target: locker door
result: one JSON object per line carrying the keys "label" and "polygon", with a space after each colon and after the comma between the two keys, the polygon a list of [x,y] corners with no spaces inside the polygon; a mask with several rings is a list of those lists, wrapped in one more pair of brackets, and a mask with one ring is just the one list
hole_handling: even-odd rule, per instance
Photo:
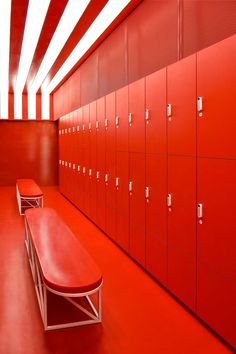
{"label": "locker door", "polygon": [[100,166],[100,168],[96,170],[96,203],[97,201],[96,208],[96,222],[99,227],[103,230],[105,231],[106,211],[106,195],[105,176],[105,168]]}
{"label": "locker door", "polygon": [[166,206],[167,184],[167,159],[166,155],[146,155],[146,189],[146,214],[146,267],[149,272],[163,284],[167,286],[167,211]]}
{"label": "locker door", "polygon": [[196,156],[196,55],[192,55],[174,64],[167,67],[167,104],[172,106],[167,118],[168,124],[168,153],[173,154]]}
{"label": "locker door", "polygon": [[145,108],[145,80],[141,79],[129,85],[129,112],[128,116],[129,128],[129,151],[134,152],[145,153],[145,118],[144,114]]}
{"label": "locker door", "polygon": [[90,135],[90,167],[91,171],[90,182],[90,199],[89,197],[90,202],[89,211],[91,219],[95,221],[96,223],[96,116],[97,118],[96,109],[96,101],[95,101],[91,103],[90,104],[90,130],[91,128]]}
{"label": "locker door", "polygon": [[116,198],[115,176],[116,170],[116,155],[115,151],[107,151],[106,154],[106,183],[105,181],[106,189],[106,226],[105,230],[108,235],[114,240],[115,240],[115,224],[116,206],[116,202],[115,204]]}
{"label": "locker door", "polygon": [[83,144],[83,149],[88,149],[89,141],[89,105],[87,105],[83,107],[83,122],[82,126],[83,136],[83,141],[82,146]]}
{"label": "locker door", "polygon": [[235,186],[236,176],[236,160],[210,159],[198,158],[198,201],[203,207],[202,211],[203,215],[198,221],[197,229],[198,233],[197,244],[198,248],[197,271],[197,313],[200,317],[233,346],[236,347],[236,261],[235,253],[236,247],[236,206],[235,202],[236,198],[236,190]]}
{"label": "locker door", "polygon": [[112,152],[116,151],[116,137],[115,118],[115,111],[116,113],[115,106],[115,92],[112,93],[106,96],[106,106],[105,125],[105,130],[106,146],[106,150]]}
{"label": "locker door", "polygon": [[197,96],[202,98],[202,111],[198,112],[198,117],[197,121],[198,127],[198,156],[205,157],[236,158],[236,148],[235,139],[236,123],[235,119],[236,115],[235,95],[236,61],[236,37],[234,36],[197,53]]}
{"label": "locker door", "polygon": [[168,201],[169,206],[168,209],[168,288],[186,305],[193,310],[195,310],[196,282],[196,159],[191,157],[173,156],[168,156],[168,192],[169,196]]}
{"label": "locker door", "polygon": [[129,194],[128,190],[129,172],[129,156],[128,152],[122,152],[117,152],[116,157],[116,235],[115,239],[119,246],[120,246],[127,252],[129,252]]}
{"label": "locker door", "polygon": [[124,151],[128,152],[128,86],[126,86],[116,91],[116,147],[117,151]]}
{"label": "locker door", "polygon": [[130,153],[129,187],[130,213],[130,255],[138,262],[143,266],[145,266],[145,154],[141,153]]}
{"label": "locker door", "polygon": [[166,130],[167,126],[166,121],[166,69],[162,69],[146,77],[146,110],[145,114],[146,126],[146,153],[166,153],[166,145],[167,141],[166,136]]}

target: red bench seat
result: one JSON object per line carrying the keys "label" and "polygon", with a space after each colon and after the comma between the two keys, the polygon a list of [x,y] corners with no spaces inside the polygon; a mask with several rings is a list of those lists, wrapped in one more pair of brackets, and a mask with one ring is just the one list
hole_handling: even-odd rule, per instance
{"label": "red bench seat", "polygon": [[[66,224],[61,219],[54,209],[48,208],[41,208],[39,209],[28,209],[25,213],[26,237],[26,243],[32,272],[35,283],[38,300],[45,329],[50,329],[61,328],[84,324],[99,322],[101,321],[101,296],[102,274],[93,260]],[[81,310],[88,315],[88,319],[81,321],[70,323],[48,326],[45,312],[47,308],[47,291],[62,296],[68,300]],[[84,297],[89,303],[91,312],[79,305],[71,299],[77,297],[79,298]],[[98,295],[97,304],[98,312],[88,296],[95,293]]]}
{"label": "red bench seat", "polygon": [[33,179],[17,179],[16,184],[16,188],[17,200],[20,214],[23,215],[26,209],[31,208],[36,208],[43,207],[43,193],[39,187],[35,182]]}

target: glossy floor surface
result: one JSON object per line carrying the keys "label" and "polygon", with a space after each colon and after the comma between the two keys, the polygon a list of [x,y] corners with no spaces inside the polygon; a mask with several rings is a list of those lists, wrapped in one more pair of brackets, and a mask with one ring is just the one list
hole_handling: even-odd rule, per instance
{"label": "glossy floor surface", "polygon": [[0,257],[1,261],[0,278],[0,354],[95,354],[158,354],[206,354],[231,353],[231,351],[179,304],[129,258],[93,224],[72,205],[53,187],[42,188],[45,194],[45,206],[54,207],[96,261],[104,275],[103,298],[103,319],[102,324],[45,332],[43,329],[24,244],[24,224],[23,219],[18,212],[15,195],[15,187],[0,187]]}

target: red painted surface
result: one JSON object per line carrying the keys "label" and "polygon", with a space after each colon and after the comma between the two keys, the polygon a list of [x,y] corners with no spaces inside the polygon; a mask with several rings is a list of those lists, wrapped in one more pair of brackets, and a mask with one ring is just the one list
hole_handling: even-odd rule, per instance
{"label": "red painted surface", "polygon": [[146,185],[149,189],[149,197],[146,198],[146,269],[157,279],[163,284],[167,286],[167,211],[166,206],[167,184],[167,155],[156,155],[146,154]]}
{"label": "red painted surface", "polygon": [[181,155],[196,156],[196,55],[193,55],[178,62],[172,65],[167,68],[167,103],[172,105],[172,110],[171,117],[167,118],[168,126],[168,153]]}
{"label": "red painted surface", "polygon": [[105,126],[105,140],[106,150],[110,152],[115,152],[116,148],[116,128],[115,124],[116,104],[116,100],[115,102],[116,97],[115,92],[113,92],[105,97],[105,103],[106,107],[105,112],[105,117],[106,121],[104,122]]}
{"label": "red painted surface", "polygon": [[168,207],[168,288],[183,302],[194,311],[196,299],[196,159],[191,157],[173,156],[168,156],[168,193],[170,193],[172,198],[172,206]]}
{"label": "red painted surface", "polygon": [[0,162],[1,167],[0,172],[0,185],[15,185],[16,179],[19,178],[32,178],[40,185],[57,185],[58,181],[58,147],[57,124],[54,122],[18,122],[2,121],[0,124],[0,151],[2,151]]}
{"label": "red painted surface", "polygon": [[105,230],[108,235],[113,239],[115,239],[115,229],[116,207],[116,190],[115,186],[116,168],[116,155],[115,151],[108,151],[110,150],[106,151],[106,166],[105,171],[107,175],[107,182],[105,182],[106,211]]}
{"label": "red painted surface", "polygon": [[128,151],[128,147],[129,149],[128,142],[128,86],[126,86],[116,91],[116,117],[118,117],[118,124],[116,128],[116,145],[117,151],[129,152]]}
{"label": "red painted surface", "polygon": [[[236,158],[235,133],[236,127],[235,118],[236,114],[235,97],[233,89],[235,85],[236,71],[235,65],[233,64],[236,60],[236,36],[235,36],[198,53],[197,54],[197,95],[203,97],[203,106],[202,117],[198,117],[197,121],[198,127],[198,155],[206,157]],[[225,117],[227,117],[227,123],[225,123]]]}
{"label": "red painted surface", "polygon": [[166,153],[167,145],[167,135],[166,112],[166,69],[164,69],[154,73],[150,75],[145,78],[145,98],[146,108],[148,111],[148,120],[146,120],[146,153]]}
{"label": "red painted surface", "polygon": [[144,117],[145,101],[145,82],[143,78],[129,85],[129,115],[131,115],[131,122],[129,122],[129,151],[134,152],[145,153],[145,121]]}
{"label": "red painted surface", "polygon": [[228,341],[231,345],[236,346],[236,336],[235,332],[236,322],[236,308],[235,304],[236,292],[236,260],[235,255],[236,243],[235,207],[236,189],[231,187],[235,185],[236,173],[236,160],[211,159],[198,158],[198,203],[203,203],[203,211],[202,224],[198,224],[198,234],[197,243],[198,247],[197,278],[197,314],[208,323]]}
{"label": "red painted surface", "polygon": [[43,194],[41,190],[34,180],[30,179],[17,179],[16,183],[20,196],[25,197],[35,197],[42,196]]}
{"label": "red painted surface", "polygon": [[129,169],[129,182],[132,182],[132,190],[129,194],[130,208],[130,255],[140,264],[145,267],[145,192],[145,154],[141,153],[129,153],[130,160]]}

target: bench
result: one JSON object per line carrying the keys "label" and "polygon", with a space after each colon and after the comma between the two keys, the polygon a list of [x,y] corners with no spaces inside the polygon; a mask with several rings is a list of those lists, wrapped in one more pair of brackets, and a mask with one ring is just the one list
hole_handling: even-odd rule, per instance
{"label": "bench", "polygon": [[[101,297],[102,275],[96,264],[69,228],[61,219],[54,209],[48,208],[41,208],[39,209],[28,209],[25,213],[25,242],[39,305],[41,315],[45,330],[49,330],[83,325],[101,322]],[[68,301],[77,308],[77,314],[80,318],[70,322],[66,322],[56,319],[61,323],[56,323],[50,324],[48,313],[48,296],[52,294],[61,297]],[[65,306],[69,303],[65,302]],[[59,314],[62,309],[60,308]]]}
{"label": "bench", "polygon": [[31,179],[17,179],[16,184],[16,193],[18,206],[20,215],[24,215],[26,209],[31,208],[38,208],[43,207],[43,194],[41,190],[35,182]]}

